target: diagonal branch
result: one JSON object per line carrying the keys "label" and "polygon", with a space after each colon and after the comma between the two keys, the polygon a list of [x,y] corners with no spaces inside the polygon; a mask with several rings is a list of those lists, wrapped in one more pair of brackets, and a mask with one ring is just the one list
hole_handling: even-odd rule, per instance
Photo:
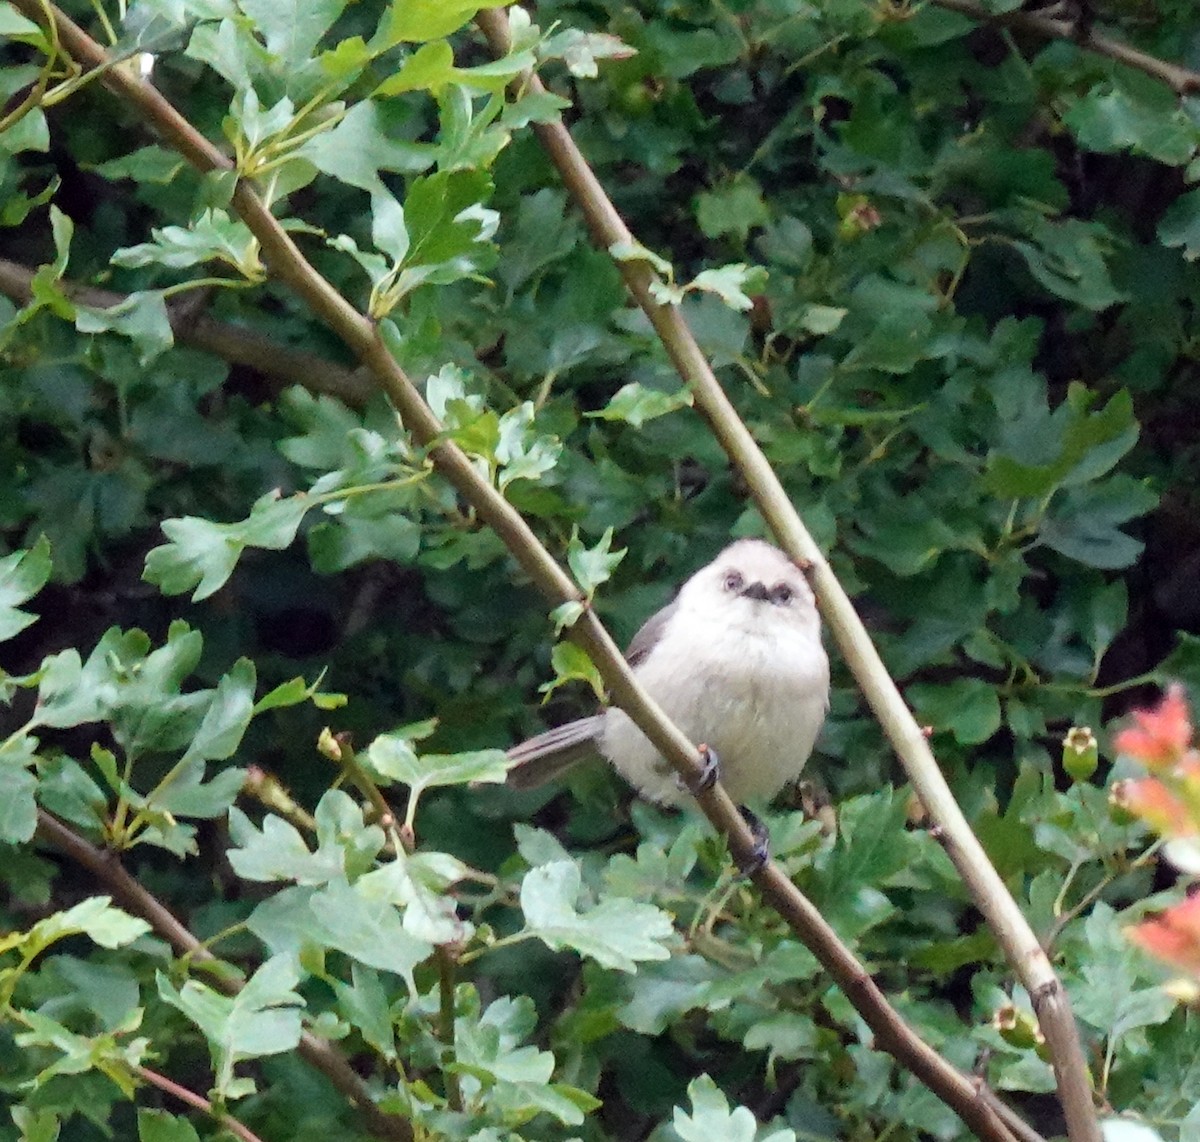
{"label": "diagonal branch", "polygon": [[[1071,1142],[1100,1142],[1086,1062],[1068,1000],[1038,939],[967,822],[939,768],[926,739],[889,674],[851,602],[801,520],[772,467],[722,389],[677,306],[659,305],[651,291],[656,273],[646,261],[617,261],[626,285],[651,322],[700,411],[736,469],[742,473],[758,509],[788,555],[811,566],[814,587],[823,614],[864,695],[893,746],[927,812],[939,826],[947,851],[1019,978],[1033,999],[1051,1056]],[[582,212],[597,244],[608,250],[635,240],[563,124],[557,122],[532,124],[534,130]],[[502,8],[481,11],[476,19],[496,55],[506,55],[510,41],[508,19]],[[532,91],[545,90],[536,76],[527,74],[521,81]]]}
{"label": "diagonal branch", "polygon": [[[37,836],[86,869],[111,892],[112,896],[123,908],[147,921],[156,933],[173,947],[177,954],[198,962],[221,963],[152,893],[129,874],[114,854],[91,843],[57,818],[43,810],[39,810]],[[409,1120],[385,1113],[378,1108],[363,1081],[346,1060],[332,1045],[308,1032],[303,1032],[297,1052],[317,1069],[361,1112],[380,1137],[398,1142],[413,1142],[414,1135]],[[241,986],[230,973],[223,971],[213,973],[211,978],[215,986],[227,994],[235,994]]]}
{"label": "diagonal branch", "polygon": [[222,1113],[216,1109],[210,1101],[159,1073],[143,1066],[137,1066],[134,1071],[142,1080],[189,1106],[201,1111],[208,1115],[243,1142],[262,1142],[262,1140],[237,1119],[227,1113]]}
{"label": "diagonal branch", "polygon": [[[309,262],[248,182],[238,181],[231,205],[258,240],[264,261],[276,277],[291,287],[355,354],[389,396],[412,435],[426,447],[435,465],[504,543],[541,592],[551,603],[585,602],[575,584],[543,546],[525,520],[476,469],[458,446],[444,437],[440,422],[384,345],[373,322],[351,306]],[[996,1100],[981,1096],[979,1084],[951,1067],[903,1022],[853,955],[835,940],[817,911],[773,862],[754,875],[764,897],[818,956],[876,1034],[880,1046],[890,1052],[953,1109],[976,1136],[989,1142],[1036,1141],[1037,1136]],[[697,750],[637,682],[615,641],[587,605],[569,633],[590,655],[616,703],[623,708],[691,787],[698,787],[703,764]],[[202,172],[231,170],[229,160],[147,83],[119,69],[111,69],[102,80],[113,93],[136,109],[160,136]],[[696,798],[704,813],[726,837],[735,860],[749,867],[756,843],[751,830],[719,782]],[[17,9],[39,23],[51,14],[64,48],[89,71],[105,65],[103,49],[62,13],[41,0],[11,0]],[[794,529],[778,529],[797,551],[799,534],[815,553],[815,547],[796,521]],[[722,435],[746,431],[731,411]],[[781,515],[777,509],[768,518],[777,523]],[[687,346],[678,336],[672,344]]]}
{"label": "diagonal branch", "polygon": [[[213,354],[233,364],[248,366],[273,381],[283,385],[299,384],[316,393],[335,396],[351,407],[362,407],[375,387],[364,374],[313,354],[292,348],[244,327],[189,312],[187,305],[168,305],[168,314],[175,341]],[[34,271],[17,262],[0,257],[0,293],[24,305],[31,299]],[[71,300],[87,306],[104,309],[113,308],[126,300],[128,295],[62,280],[60,285]]]}
{"label": "diagonal branch", "polygon": [[1062,18],[1036,11],[1017,10],[1000,14],[992,13],[978,0],[931,0],[939,6],[987,24],[1030,31],[1045,37],[1072,41],[1082,49],[1099,54],[1146,73],[1168,85],[1180,97],[1200,90],[1200,71],[1167,61],[1088,28],[1081,27],[1075,20]]}

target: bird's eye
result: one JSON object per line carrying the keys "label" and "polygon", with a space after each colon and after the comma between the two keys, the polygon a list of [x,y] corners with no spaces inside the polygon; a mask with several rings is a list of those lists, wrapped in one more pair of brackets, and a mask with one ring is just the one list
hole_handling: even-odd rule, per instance
{"label": "bird's eye", "polygon": [[744,583],[743,575],[735,571],[730,571],[724,576],[723,585],[726,590],[730,592],[735,592],[740,591]]}
{"label": "bird's eye", "polygon": [[792,587],[785,583],[779,583],[771,590],[771,601],[778,605],[787,605],[792,601],[794,594]]}

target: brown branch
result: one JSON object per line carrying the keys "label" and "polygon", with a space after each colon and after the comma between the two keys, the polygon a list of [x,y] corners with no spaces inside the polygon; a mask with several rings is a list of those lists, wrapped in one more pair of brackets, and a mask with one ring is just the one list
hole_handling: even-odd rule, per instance
{"label": "brown branch", "polygon": [[[371,320],[356,310],[313,268],[249,183],[238,182],[231,206],[258,239],[265,264],[322,318],[375,376],[415,438],[428,447],[432,461],[504,543],[541,592],[554,604],[583,600],[574,583],[542,545],[521,515],[480,475],[459,447],[441,436],[441,425],[415,386],[388,352]],[[990,1100],[979,1097],[977,1085],[951,1067],[916,1036],[891,1009],[848,950],[823,949],[826,966],[851,997],[863,1003],[862,1016],[876,1031],[884,1048],[906,1052],[901,1058],[952,1108],[978,1137],[995,1142],[1010,1142],[1015,1136]],[[703,767],[699,753],[635,679],[617,645],[589,607],[568,632],[590,655],[613,697],[691,787],[698,787]],[[230,170],[229,160],[149,85],[119,69],[107,71],[102,82],[141,114],[163,138],[202,172]],[[752,865],[756,840],[741,814],[719,782],[697,796],[701,809],[726,837],[734,859],[744,866]],[[806,940],[815,940],[817,912],[774,864],[767,864],[755,876],[766,897]],[[89,70],[103,66],[104,50],[57,9],[51,9],[63,46]],[[42,0],[13,0],[14,6],[36,22],[43,18]],[[668,346],[687,345],[677,336]]]}
{"label": "brown branch", "polygon": [[[352,370],[313,354],[291,348],[257,332],[201,314],[193,315],[185,304],[169,304],[167,308],[173,335],[177,342],[208,352],[233,364],[248,366],[281,386],[299,384],[313,392],[335,396],[351,407],[360,408],[376,388],[363,370]],[[29,303],[34,271],[19,263],[0,257],[0,293],[21,304]],[[93,308],[110,309],[127,300],[128,295],[62,280],[59,285],[73,301]]]}
{"label": "brown branch", "polygon": [[1179,97],[1200,90],[1200,72],[1165,60],[1135,48],[1123,42],[1101,34],[1090,28],[1080,27],[1075,21],[1033,11],[1018,10],[1000,14],[991,13],[977,0],[932,0],[936,5],[987,24],[1029,31],[1045,37],[1072,41],[1082,49],[1094,52],[1146,73],[1168,85]]}
{"label": "brown branch", "polygon": [[[667,352],[734,468],[743,476],[760,513],[787,553],[812,569],[813,585],[823,614],[864,695],[893,746],[925,808],[947,839],[947,850],[1013,968],[1029,993],[1047,996],[1040,1012],[1071,1142],[1101,1142],[1088,1071],[1071,1010],[1049,960],[1032,929],[972,831],[943,776],[926,739],[887,670],[851,602],[796,511],[772,467],[729,400],[695,340],[678,307],[658,304],[651,291],[657,276],[646,261],[617,261],[626,285],[654,327]],[[584,216],[595,241],[606,250],[635,240],[562,122],[533,124],[534,130]],[[510,40],[507,15],[502,8],[481,11],[476,19],[496,55],[506,54]],[[529,91],[545,90],[535,75],[525,75],[520,81]],[[792,907],[791,897],[773,896],[777,909]],[[759,883],[774,879],[766,869]]]}
{"label": "brown branch", "polygon": [[144,1081],[154,1086],[189,1106],[201,1110],[244,1142],[262,1142],[261,1138],[233,1116],[215,1111],[211,1102],[198,1094],[151,1069],[138,1065],[133,1071]]}
{"label": "brown branch", "polygon": [[[107,888],[117,903],[131,913],[145,919],[156,933],[170,944],[178,954],[197,962],[218,965],[222,963],[152,894],[136,881],[121,864],[114,853],[97,847],[45,810],[39,810],[37,835],[90,873]],[[409,1121],[383,1112],[376,1105],[362,1080],[341,1054],[327,1042],[307,1032],[302,1032],[298,1053],[317,1069],[364,1115],[373,1131],[382,1137],[400,1142],[412,1142],[414,1135]],[[235,994],[242,986],[229,970],[213,972],[211,978],[215,986],[227,994]]]}

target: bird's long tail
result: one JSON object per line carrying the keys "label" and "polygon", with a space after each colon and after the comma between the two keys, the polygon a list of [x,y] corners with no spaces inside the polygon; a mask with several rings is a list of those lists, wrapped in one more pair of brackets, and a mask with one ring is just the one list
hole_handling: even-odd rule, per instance
{"label": "bird's long tail", "polygon": [[545,732],[518,744],[507,751],[508,757],[518,763],[508,772],[507,785],[520,790],[535,788],[555,778],[572,766],[588,758],[599,756],[598,740],[603,724],[603,714],[598,714],[570,722]]}

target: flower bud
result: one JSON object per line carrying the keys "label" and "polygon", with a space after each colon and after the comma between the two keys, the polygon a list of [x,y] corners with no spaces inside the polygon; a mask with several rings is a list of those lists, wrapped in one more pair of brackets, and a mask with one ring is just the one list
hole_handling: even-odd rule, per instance
{"label": "flower bud", "polygon": [[1075,782],[1082,782],[1090,780],[1098,767],[1098,743],[1090,727],[1084,726],[1073,726],[1063,739],[1062,765],[1064,769]]}
{"label": "flower bud", "polygon": [[1041,1031],[1034,1016],[1010,1003],[1006,1003],[996,1010],[992,1019],[993,1026],[1008,1045],[1021,1049],[1038,1048],[1044,1041]]}

